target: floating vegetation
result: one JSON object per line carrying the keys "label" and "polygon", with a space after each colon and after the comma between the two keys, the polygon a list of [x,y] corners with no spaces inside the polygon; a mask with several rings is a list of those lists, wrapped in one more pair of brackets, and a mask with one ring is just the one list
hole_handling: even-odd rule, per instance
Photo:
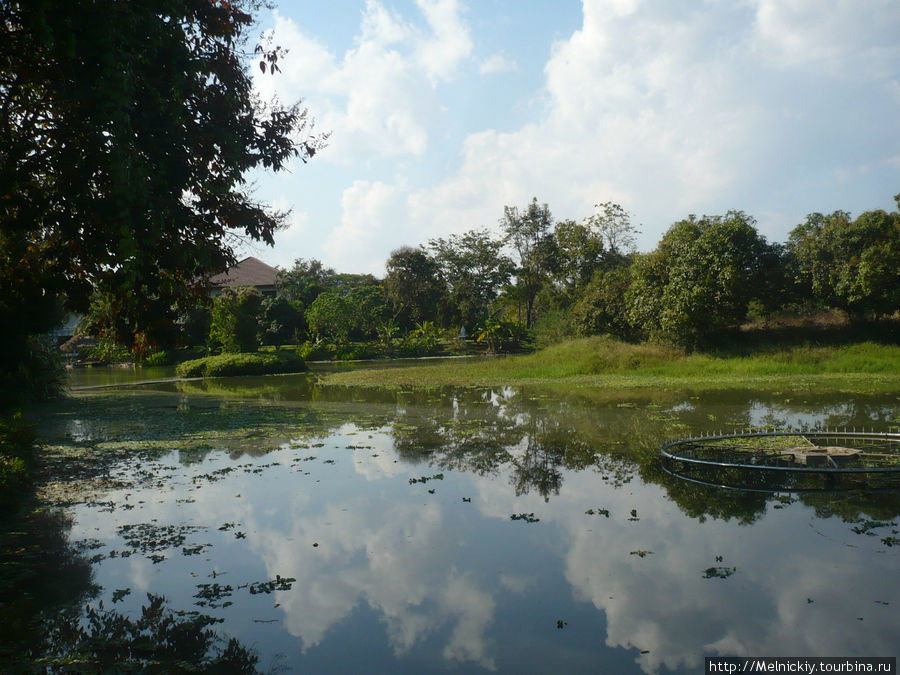
{"label": "floating vegetation", "polygon": [[182,546],[189,535],[195,532],[208,529],[204,526],[184,525],[167,525],[163,526],[152,523],[146,523],[122,525],[117,528],[117,533],[134,552],[139,552],[145,555],[154,562],[159,562],[166,558],[157,552]]}
{"label": "floating vegetation", "polygon": [[113,592],[112,597],[112,602],[116,603],[120,601],[132,592],[130,588],[126,588],[124,589],[117,589]]}
{"label": "floating vegetation", "polygon": [[595,510],[591,508],[584,512],[588,515],[596,515],[594,514],[605,516],[603,517],[610,518],[610,513],[608,509],[601,509],[599,508]]}
{"label": "floating vegetation", "polygon": [[196,585],[198,590],[193,597],[199,600],[193,604],[201,607],[208,606],[212,608],[223,608],[229,606],[234,603],[227,601],[224,603],[220,602],[222,599],[231,597],[234,589],[231,585],[221,585],[215,582],[213,583],[204,583]]}
{"label": "floating vegetation", "polygon": [[289,577],[282,577],[276,574],[276,579],[262,582],[254,582],[249,585],[249,592],[252,594],[258,594],[263,593],[268,594],[277,591],[286,591],[291,590],[293,582],[295,582],[297,578]]}
{"label": "floating vegetation", "polygon": [[444,473],[438,473],[428,477],[424,476],[417,478],[409,478],[409,484],[423,483],[423,484],[431,480],[444,480]]}
{"label": "floating vegetation", "polygon": [[535,517],[534,513],[520,513],[518,514],[512,514],[510,517],[511,520],[516,521],[524,521],[528,523],[533,523],[541,521],[539,518]]}
{"label": "floating vegetation", "polygon": [[860,524],[851,528],[852,531],[857,534],[865,534],[869,536],[877,536],[877,533],[871,530],[878,528],[897,526],[895,522],[887,521],[882,521],[862,519],[845,519],[845,522],[858,522]]}
{"label": "floating vegetation", "polygon": [[635,555],[641,558],[643,558],[648,555],[653,554],[653,551],[647,550],[638,549],[630,552],[630,555]]}
{"label": "floating vegetation", "polygon": [[737,571],[737,567],[729,567],[717,566],[708,568],[704,571],[703,578],[707,579],[714,578],[718,578],[722,579],[730,577]]}

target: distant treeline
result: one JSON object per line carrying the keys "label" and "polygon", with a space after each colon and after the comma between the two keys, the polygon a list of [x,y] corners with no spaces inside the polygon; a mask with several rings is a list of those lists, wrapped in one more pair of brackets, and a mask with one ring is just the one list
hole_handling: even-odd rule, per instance
{"label": "distant treeline", "polygon": [[[599,204],[595,213],[582,221],[554,220],[548,206],[534,200],[523,208],[505,207],[499,236],[482,229],[430,240],[425,246],[397,248],[387,260],[385,278],[359,274],[339,274],[316,260],[299,260],[278,275],[276,298],[264,298],[251,289],[229,291],[185,315],[172,327],[171,342],[232,351],[254,349],[260,343],[277,345],[317,340],[390,342],[402,338],[419,340],[425,347],[452,333],[481,339],[487,349],[501,349],[517,345],[530,332],[564,335],[609,334],[632,341],[649,340],[691,349],[702,346],[722,330],[742,324],[749,313],[761,318],[785,311],[811,314],[828,309],[842,310],[853,320],[892,315],[900,309],[900,213],[874,210],[852,218],[848,212],[812,213],[791,232],[786,243],[768,243],[756,228],[756,219],[739,210],[711,216],[690,216],[673,224],[651,253],[635,253],[635,230],[628,212],[614,203]],[[93,326],[102,330],[104,302],[98,297],[92,317]]]}

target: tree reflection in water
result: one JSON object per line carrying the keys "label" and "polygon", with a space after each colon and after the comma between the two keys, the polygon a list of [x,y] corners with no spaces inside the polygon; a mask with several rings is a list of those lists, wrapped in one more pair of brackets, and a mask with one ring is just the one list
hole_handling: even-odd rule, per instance
{"label": "tree reflection in water", "polygon": [[133,619],[113,611],[83,605],[101,590],[92,581],[91,541],[73,545],[67,538],[73,521],[60,510],[36,510],[16,518],[5,518],[0,534],[0,620],[2,627],[0,645],[0,669],[4,672],[55,672],[59,670],[83,672],[193,672],[256,673],[257,656],[233,638],[221,647],[222,641],[210,627],[221,621],[195,612],[178,614],[166,609],[165,598],[149,595],[139,618]]}

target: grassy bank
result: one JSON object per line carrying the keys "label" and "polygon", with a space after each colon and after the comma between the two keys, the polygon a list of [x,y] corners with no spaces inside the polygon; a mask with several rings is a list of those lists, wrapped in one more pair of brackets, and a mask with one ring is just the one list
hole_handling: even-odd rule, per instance
{"label": "grassy bank", "polygon": [[844,346],[771,348],[746,356],[719,356],[708,354],[688,354],[674,349],[652,345],[632,345],[601,336],[568,341],[528,355],[499,358],[468,359],[400,369],[361,370],[329,374],[321,379],[325,385],[412,386],[536,384],[559,384],[620,388],[643,387],[679,387],[706,388],[804,382],[837,385],[859,390],[874,388],[900,388],[900,347],[868,342]]}

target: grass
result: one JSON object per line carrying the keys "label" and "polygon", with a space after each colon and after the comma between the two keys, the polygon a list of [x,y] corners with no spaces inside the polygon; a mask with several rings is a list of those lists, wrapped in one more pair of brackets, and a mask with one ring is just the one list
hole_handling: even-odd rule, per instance
{"label": "grass", "polygon": [[460,360],[400,369],[376,369],[334,373],[322,377],[322,384],[329,385],[387,386],[438,386],[552,384],[617,388],[648,387],[674,387],[711,388],[786,383],[829,384],[829,388],[860,390],[891,388],[900,389],[900,346],[879,344],[872,342],[834,346],[792,346],[781,349],[770,348],[746,356],[722,356],[698,353],[688,354],[675,349],[653,345],[636,345],[620,342],[607,337],[593,337],[567,341],[528,355]]}
{"label": "grass", "polygon": [[218,377],[242,375],[259,375],[279,373],[291,373],[302,372],[306,370],[306,365],[303,359],[294,351],[277,351],[271,352],[222,354],[183,362],[176,367],[176,374],[183,377]]}

